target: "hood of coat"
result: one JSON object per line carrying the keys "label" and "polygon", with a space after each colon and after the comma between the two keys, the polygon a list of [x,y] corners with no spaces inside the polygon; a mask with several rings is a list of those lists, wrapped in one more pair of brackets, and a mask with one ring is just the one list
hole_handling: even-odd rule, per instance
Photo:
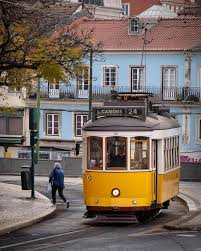
{"label": "hood of coat", "polygon": [[62,169],[62,168],[61,164],[56,162],[54,165],[54,169]]}

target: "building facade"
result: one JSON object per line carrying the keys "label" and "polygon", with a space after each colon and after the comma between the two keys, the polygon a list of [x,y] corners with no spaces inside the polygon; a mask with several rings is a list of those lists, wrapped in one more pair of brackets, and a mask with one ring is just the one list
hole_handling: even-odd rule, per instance
{"label": "building facade", "polygon": [[[191,161],[192,158],[199,162],[201,149],[201,61],[200,32],[191,27],[201,27],[201,18],[194,18],[192,19],[173,19],[167,19],[161,20],[157,23],[150,23],[146,25],[147,29],[146,31],[137,26],[142,20],[134,20],[130,24],[130,19],[126,20],[85,20],[81,27],[87,26],[85,28],[93,27],[95,35],[97,41],[102,41],[103,47],[100,53],[100,60],[95,60],[93,64],[93,102],[98,101],[98,105],[102,105],[103,100],[110,97],[110,91],[127,92],[145,91],[153,93],[153,105],[159,105],[166,106],[175,116],[181,125],[181,135],[180,140],[182,160]],[[61,118],[60,122],[61,126],[59,130],[65,135],[66,139],[74,143],[81,140],[81,126],[88,118],[89,78],[89,64],[86,63],[85,72],[78,78],[76,82],[56,86],[46,85],[41,92],[41,96],[52,98],[52,102],[48,107],[44,107],[50,114],[46,116],[42,115],[41,122],[41,136],[44,135],[44,121],[51,120],[57,121]],[[69,105],[66,100],[65,107],[59,106],[55,99],[69,100]],[[50,115],[52,110],[56,110],[59,115]],[[185,41],[183,38],[185,33]],[[53,97],[53,94],[58,96]]]}
{"label": "building facade", "polygon": [[[98,56],[92,54],[94,60],[92,69],[93,83],[92,90],[93,106],[102,106],[104,101],[111,97],[111,91],[124,92],[148,92],[153,93],[152,106],[164,106],[170,109],[170,112],[174,114],[181,126],[180,133],[181,159],[184,163],[199,163],[201,160],[201,48],[200,44],[201,38],[201,18],[178,19],[163,19],[156,22],[141,20],[137,18],[132,19],[96,20],[84,20],[80,28],[85,29],[93,28],[94,32],[94,42],[102,42],[102,47]],[[89,62],[85,62],[85,67],[82,74],[74,81],[67,83],[56,84],[41,83],[40,102],[40,146],[41,158],[52,159],[61,159],[62,157],[75,155],[75,147],[76,143],[81,143],[82,126],[88,120],[89,102],[89,85],[90,73]],[[29,157],[30,152],[29,143],[29,137],[27,133],[27,138],[22,147],[17,149],[13,155],[16,157]],[[33,96],[25,99],[25,117],[28,117],[29,108],[36,106],[36,101]]]}

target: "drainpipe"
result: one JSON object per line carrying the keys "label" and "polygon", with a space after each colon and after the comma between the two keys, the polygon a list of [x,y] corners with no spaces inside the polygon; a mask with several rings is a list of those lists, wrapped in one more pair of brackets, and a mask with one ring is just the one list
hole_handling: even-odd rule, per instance
{"label": "drainpipe", "polygon": [[192,62],[191,56],[190,54],[185,52],[184,54],[185,56],[184,71],[185,75],[184,73],[184,87],[190,87],[191,85],[191,60]]}
{"label": "drainpipe", "polygon": [[184,52],[185,57],[184,64],[184,85],[182,89],[184,90],[182,92],[183,100],[187,100],[185,99],[188,98],[189,93],[189,89],[191,85],[191,55],[189,54],[190,53]]}

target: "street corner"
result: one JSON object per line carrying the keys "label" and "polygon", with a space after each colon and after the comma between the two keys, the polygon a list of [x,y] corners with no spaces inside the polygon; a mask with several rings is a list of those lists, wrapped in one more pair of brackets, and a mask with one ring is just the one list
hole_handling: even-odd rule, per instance
{"label": "street corner", "polygon": [[163,226],[165,228],[171,230],[178,230],[195,231],[200,231],[201,229],[201,211],[191,212],[190,211],[188,212],[180,218],[174,221],[168,223]]}
{"label": "street corner", "polygon": [[32,192],[28,190],[25,191],[20,188],[22,186],[3,183],[0,183],[1,206],[0,209],[1,212],[0,217],[0,236],[31,225],[38,222],[50,217],[55,213],[56,209],[57,208],[53,207],[49,199],[45,196],[38,192],[35,193],[36,197],[35,199],[30,197]]}

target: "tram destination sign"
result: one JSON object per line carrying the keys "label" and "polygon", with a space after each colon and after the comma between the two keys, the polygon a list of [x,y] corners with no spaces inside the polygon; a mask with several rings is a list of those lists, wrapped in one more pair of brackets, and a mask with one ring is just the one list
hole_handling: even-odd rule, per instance
{"label": "tram destination sign", "polygon": [[93,112],[94,118],[95,119],[97,119],[97,117],[112,117],[116,116],[131,117],[145,117],[145,107],[102,107],[100,108],[94,108],[94,114]]}

